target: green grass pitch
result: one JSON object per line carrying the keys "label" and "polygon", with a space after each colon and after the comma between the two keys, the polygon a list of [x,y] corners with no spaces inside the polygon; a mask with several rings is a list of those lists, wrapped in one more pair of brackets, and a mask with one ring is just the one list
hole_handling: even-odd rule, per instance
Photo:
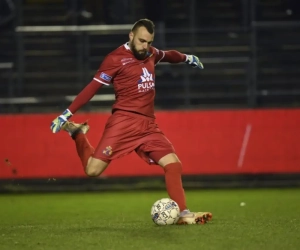
{"label": "green grass pitch", "polygon": [[[170,226],[155,226],[150,217],[150,208],[156,200],[167,196],[165,192],[143,192],[139,191],[125,192],[90,193],[0,195],[0,250],[67,250],[132,249],[146,250],[150,249],[177,250],[203,249],[207,250],[220,249],[241,250],[245,249],[253,250],[300,249],[300,189],[261,189],[259,190],[224,190],[186,191],[187,200],[191,210],[210,211],[214,214],[213,220],[206,225]],[[240,206],[240,202],[245,202],[246,206]]]}

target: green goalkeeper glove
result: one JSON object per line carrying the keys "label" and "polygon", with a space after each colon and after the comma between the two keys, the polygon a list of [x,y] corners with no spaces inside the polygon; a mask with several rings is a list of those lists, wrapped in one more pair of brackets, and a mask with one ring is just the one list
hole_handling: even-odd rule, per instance
{"label": "green goalkeeper glove", "polygon": [[204,66],[203,65],[197,56],[191,55],[186,55],[186,59],[185,63],[190,65],[194,68],[197,68],[204,69]]}
{"label": "green goalkeeper glove", "polygon": [[52,121],[50,128],[51,129],[53,133],[58,133],[61,129],[61,128],[67,121],[68,120],[72,117],[73,114],[69,111],[71,110],[66,109],[63,113]]}

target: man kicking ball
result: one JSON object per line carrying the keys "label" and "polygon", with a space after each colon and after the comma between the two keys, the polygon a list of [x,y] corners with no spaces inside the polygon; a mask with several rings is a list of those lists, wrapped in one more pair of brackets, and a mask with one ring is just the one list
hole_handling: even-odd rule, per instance
{"label": "man kicking ball", "polygon": [[[178,63],[184,62],[194,68],[203,69],[203,65],[197,56],[183,54],[174,50],[165,51],[159,50],[151,46],[154,39],[154,23],[147,19],[141,19],[134,24],[129,34],[129,42],[122,45],[107,55],[93,79],[77,96],[68,108],[51,123],[51,129],[54,134],[62,129],[68,132],[75,142],[78,155],[80,158],[86,174],[93,177],[101,175],[112,160],[125,156],[134,151],[149,164],[155,164],[161,166],[164,170],[166,187],[169,197],[178,203],[181,213],[178,224],[203,224],[212,219],[212,214],[208,212],[190,212],[187,207],[184,190],[182,184],[182,164],[176,154],[173,146],[155,122],[154,108],[155,86],[155,67],[159,62]],[[112,109],[112,114],[107,121],[102,137],[96,148],[91,147],[85,134],[89,131],[89,127],[87,123],[79,124],[69,121],[73,114],[89,101],[103,85],[109,85],[113,83],[116,99]]]}

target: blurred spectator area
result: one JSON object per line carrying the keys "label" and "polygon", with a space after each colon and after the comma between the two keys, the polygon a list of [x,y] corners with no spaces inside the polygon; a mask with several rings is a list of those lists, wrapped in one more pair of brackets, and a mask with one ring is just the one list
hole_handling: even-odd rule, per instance
{"label": "blurred spectator area", "polygon": [[[158,27],[164,29],[158,29],[154,46],[164,49],[176,49],[184,53],[192,53],[198,55],[205,65],[205,71],[197,71],[184,66],[172,65],[168,67],[164,65],[157,66],[157,98],[156,103],[158,108],[200,108],[294,106],[299,106],[300,94],[299,75],[300,40],[299,23],[299,1],[287,0],[257,0],[255,6],[251,0],[200,0],[165,0],[164,2],[155,0],[86,0],[82,2],[84,10],[92,14],[90,18],[79,17],[75,25],[132,25],[135,20],[145,17],[153,19]],[[1,60],[14,63],[13,88],[9,95],[17,97],[36,97],[44,100],[39,105],[35,102],[21,106],[23,113],[36,110],[41,107],[45,110],[59,109],[72,99],[71,97],[63,102],[52,97],[76,95],[91,79],[106,54],[127,41],[129,28],[121,29],[117,31],[67,32],[14,32],[14,29],[2,29],[0,42],[1,52]],[[64,0],[27,0],[25,1],[16,1],[18,9],[13,25],[18,26],[51,26],[74,25],[73,21],[67,18],[69,11]],[[107,95],[107,98],[98,99],[86,106],[86,110],[98,107],[111,107],[113,92],[112,87],[102,88],[100,94]],[[1,73],[1,82],[6,83],[8,73]],[[8,97],[8,91],[1,91],[1,98]],[[256,25],[257,21],[269,25]],[[4,105],[3,113],[10,109]],[[276,22],[273,26],[269,22]]]}
{"label": "blurred spectator area", "polygon": [[[105,23],[109,24],[118,23],[133,23],[137,18],[144,17],[146,12],[149,16],[150,9],[153,14],[150,14],[152,19],[157,21],[156,15],[161,16],[161,9],[164,8],[163,15],[160,19],[163,18],[169,26],[177,27],[179,25],[185,27],[190,21],[190,8],[195,7],[196,21],[197,25],[236,25],[238,21],[242,22],[246,19],[249,19],[249,10],[250,0],[231,0],[233,1],[217,0],[213,1],[207,0],[195,1],[197,6],[191,6],[191,0],[181,1],[183,0],[165,0],[163,1],[153,0],[73,0],[24,0],[24,25],[61,25],[65,20],[67,12],[67,2],[74,3],[78,2],[77,6],[83,5],[85,9],[93,14],[93,18],[92,23]],[[299,0],[256,0],[257,19],[262,20],[284,20],[299,19]]]}

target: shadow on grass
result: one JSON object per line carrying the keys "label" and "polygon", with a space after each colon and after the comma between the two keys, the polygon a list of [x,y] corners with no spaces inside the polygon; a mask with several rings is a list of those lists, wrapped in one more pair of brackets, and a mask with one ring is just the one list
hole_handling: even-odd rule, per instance
{"label": "shadow on grass", "polygon": [[180,241],[180,237],[176,238],[178,236],[182,236],[183,231],[187,233],[191,230],[185,230],[189,227],[202,227],[202,225],[182,226],[174,225],[170,226],[166,226],[148,225],[143,224],[139,226],[126,224],[124,225],[120,224],[116,225],[105,225],[93,226],[81,226],[77,228],[72,227],[67,229],[68,233],[77,234],[89,234],[91,233],[96,234],[100,233],[104,237],[117,237],[128,238],[128,239],[132,238],[145,240],[149,241],[149,240],[165,242],[171,240],[175,245],[176,241]]}

